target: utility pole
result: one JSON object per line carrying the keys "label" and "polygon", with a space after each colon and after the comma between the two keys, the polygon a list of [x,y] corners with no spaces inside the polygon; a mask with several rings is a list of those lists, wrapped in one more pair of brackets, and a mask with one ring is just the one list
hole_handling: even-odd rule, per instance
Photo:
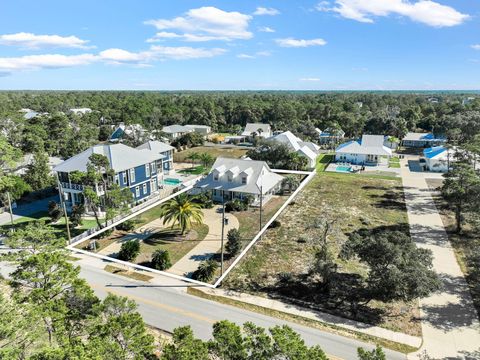
{"label": "utility pole", "polygon": [[225,217],[225,203],[224,190],[222,190],[222,220],[221,239],[221,275],[223,275],[224,271],[224,237]]}
{"label": "utility pole", "polygon": [[65,201],[65,196],[66,194],[64,193],[62,188],[60,184],[59,188],[60,196],[60,200],[62,204],[64,214],[66,225],[67,234],[68,240],[68,245],[70,244],[71,240],[71,235],[69,226],[69,222],[66,208]]}
{"label": "utility pole", "polygon": [[8,204],[9,208],[11,223],[12,227],[12,231],[14,228],[14,224],[13,213],[12,208],[10,195],[8,191],[6,192],[7,196]]}
{"label": "utility pole", "polygon": [[259,226],[260,232],[262,229],[262,221],[263,203],[263,184],[260,188],[260,211],[259,218],[260,216]]}

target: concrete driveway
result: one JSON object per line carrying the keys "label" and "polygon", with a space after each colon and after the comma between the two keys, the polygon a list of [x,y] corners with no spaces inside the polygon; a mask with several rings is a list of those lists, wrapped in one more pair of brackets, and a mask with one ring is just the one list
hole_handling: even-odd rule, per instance
{"label": "concrete driveway", "polygon": [[[215,206],[214,208],[202,210],[204,215],[204,223],[209,227],[209,231],[204,240],[202,241],[194,248],[170,268],[168,272],[179,275],[188,276],[196,270],[201,262],[210,258],[218,252],[221,248],[221,239],[222,219],[221,206]],[[229,223],[225,226],[224,233],[224,239],[226,244],[226,237],[229,230],[234,228],[238,229],[239,225],[238,219],[230,213],[225,215]]]}
{"label": "concrete driveway", "polygon": [[477,313],[473,305],[470,293],[449,241],[440,216],[437,210],[429,188],[425,180],[429,173],[410,172],[406,158],[401,161],[401,172],[409,220],[411,237],[416,242],[417,246],[431,250],[433,255],[433,267],[442,280],[443,288],[440,292],[420,300],[422,322],[423,344],[419,351],[408,356],[412,359],[418,359],[420,355],[426,353],[429,359],[480,359],[480,325]]}

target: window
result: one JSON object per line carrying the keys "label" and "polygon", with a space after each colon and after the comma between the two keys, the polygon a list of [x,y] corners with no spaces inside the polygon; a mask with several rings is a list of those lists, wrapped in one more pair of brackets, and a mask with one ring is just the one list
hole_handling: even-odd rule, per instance
{"label": "window", "polygon": [[144,183],[143,186],[143,194],[146,195],[147,195],[147,183]]}
{"label": "window", "polygon": [[150,166],[149,164],[145,164],[145,169],[146,177],[150,177]]}
{"label": "window", "polygon": [[231,176],[229,173],[228,178],[228,182],[232,182],[233,180],[232,174]]}
{"label": "window", "polygon": [[151,192],[158,190],[157,189],[157,179],[155,178],[151,180]]}
{"label": "window", "polygon": [[247,177],[242,177],[242,184],[247,184]]}
{"label": "window", "polygon": [[135,197],[138,198],[140,197],[140,188],[141,187],[137,186],[135,188]]}
{"label": "window", "polygon": [[123,184],[126,184],[127,182],[127,174],[125,170],[123,173],[122,171],[122,180]]}
{"label": "window", "polygon": [[214,173],[214,180],[217,181],[219,180],[219,176],[218,173]]}
{"label": "window", "polygon": [[117,173],[115,176],[115,183],[118,185],[120,185],[119,180],[119,176]]}
{"label": "window", "polygon": [[135,169],[133,168],[134,169],[130,169],[130,181],[131,183],[135,182]]}
{"label": "window", "polygon": [[156,164],[157,163],[153,162],[151,164],[151,171],[152,173],[156,173]]}

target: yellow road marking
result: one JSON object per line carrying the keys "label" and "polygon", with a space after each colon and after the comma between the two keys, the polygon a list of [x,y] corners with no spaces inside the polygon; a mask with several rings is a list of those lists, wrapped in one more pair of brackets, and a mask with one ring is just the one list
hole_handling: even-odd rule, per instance
{"label": "yellow road marking", "polygon": [[93,284],[89,285],[94,288],[99,288],[116,295],[123,296],[127,297],[136,301],[143,303],[162,309],[167,310],[171,312],[176,313],[198,320],[213,324],[219,320],[214,320],[196,313],[191,312],[183,310],[179,308],[157,302],[152,300],[146,299],[142,297],[136,296],[129,293],[101,285]]}

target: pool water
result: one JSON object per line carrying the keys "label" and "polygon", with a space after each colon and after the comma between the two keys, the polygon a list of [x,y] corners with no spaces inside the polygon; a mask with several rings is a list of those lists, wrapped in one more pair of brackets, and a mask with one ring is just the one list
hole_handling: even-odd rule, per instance
{"label": "pool water", "polygon": [[163,180],[163,184],[168,185],[174,186],[182,183],[182,181],[178,179],[171,178],[167,178]]}
{"label": "pool water", "polygon": [[337,166],[336,169],[337,172],[351,172],[351,169],[353,169],[349,166]]}

